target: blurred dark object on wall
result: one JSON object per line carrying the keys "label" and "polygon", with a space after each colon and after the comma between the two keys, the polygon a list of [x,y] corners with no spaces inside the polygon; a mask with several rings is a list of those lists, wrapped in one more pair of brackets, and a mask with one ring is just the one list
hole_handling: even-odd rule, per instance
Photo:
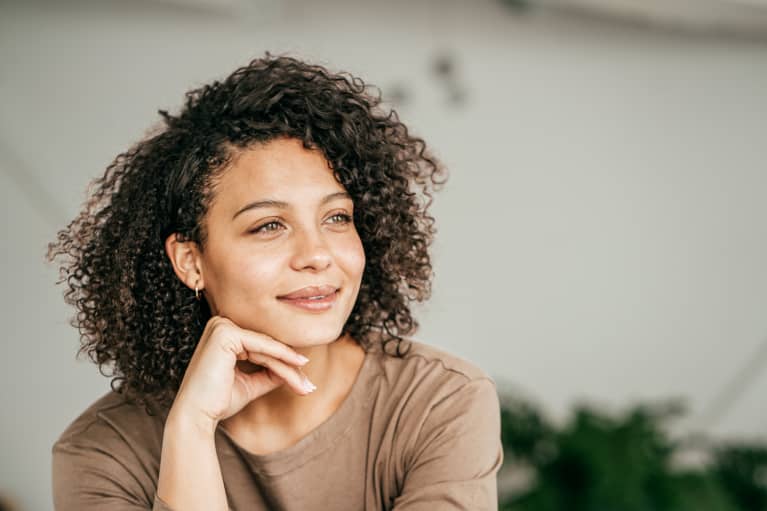
{"label": "blurred dark object on wall", "polygon": [[673,440],[667,429],[669,421],[685,414],[680,401],[638,405],[616,416],[585,405],[577,406],[567,424],[556,428],[535,405],[512,395],[501,393],[502,438],[505,454],[504,466],[499,474],[499,510],[504,511],[694,511],[754,511],[767,510],[767,442],[717,442],[699,435]]}
{"label": "blurred dark object on wall", "polygon": [[17,506],[11,498],[4,493],[0,493],[0,511],[20,511],[20,507]]}

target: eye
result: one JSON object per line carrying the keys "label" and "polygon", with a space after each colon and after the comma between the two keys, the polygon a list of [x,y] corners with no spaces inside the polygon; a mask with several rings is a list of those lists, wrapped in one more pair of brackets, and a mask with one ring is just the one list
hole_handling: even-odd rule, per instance
{"label": "eye", "polygon": [[272,232],[278,230],[278,228],[282,226],[281,222],[275,221],[271,221],[264,224],[247,232],[251,233]]}
{"label": "eye", "polygon": [[351,216],[344,213],[339,213],[332,215],[330,218],[331,220],[336,219],[330,223],[348,223],[352,221],[352,217]]}

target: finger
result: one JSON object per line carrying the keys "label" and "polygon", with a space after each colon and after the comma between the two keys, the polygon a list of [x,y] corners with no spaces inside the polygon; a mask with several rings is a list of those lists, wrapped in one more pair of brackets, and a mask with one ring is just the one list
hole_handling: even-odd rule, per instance
{"label": "finger", "polygon": [[275,382],[284,383],[285,383],[285,379],[281,377],[281,376],[270,369],[266,367],[264,372],[269,379]]}
{"label": "finger", "polygon": [[262,371],[249,373],[238,371],[236,376],[237,382],[234,391],[236,396],[235,401],[239,402],[237,397],[244,395],[244,402],[247,403],[267,393],[284,384],[285,380],[278,375],[267,368]]}
{"label": "finger", "polygon": [[263,334],[238,327],[238,333],[241,342],[246,351],[263,353],[273,358],[282,360],[285,364],[303,366],[309,361],[306,358],[296,352],[289,346]]}
{"label": "finger", "polygon": [[267,368],[269,372],[273,372],[278,377],[282,379],[296,392],[302,395],[310,394],[314,389],[310,388],[313,386],[306,376],[301,372],[299,368],[289,365],[278,359],[270,357],[261,353],[248,352],[249,361]]}

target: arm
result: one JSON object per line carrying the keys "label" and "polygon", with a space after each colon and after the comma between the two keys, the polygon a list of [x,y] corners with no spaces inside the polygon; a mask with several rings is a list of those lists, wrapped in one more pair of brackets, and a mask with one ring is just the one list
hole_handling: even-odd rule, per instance
{"label": "arm", "polygon": [[[81,431],[77,439],[55,443],[53,451],[53,491],[56,511],[135,511],[152,509],[156,511],[226,511],[228,505],[221,471],[215,447],[215,432],[218,421],[232,416],[253,400],[286,383],[300,396],[312,392],[303,385],[305,377],[298,367],[309,362],[286,345],[264,334],[240,328],[225,317],[215,316],[209,320],[187,368],[164,427],[160,459],[159,475],[138,458],[133,446],[118,433],[97,421],[87,426],[88,432]],[[269,367],[264,371],[246,374],[237,368],[237,360],[246,360]]]}
{"label": "arm", "polygon": [[55,442],[52,451],[52,482],[54,509],[58,511],[163,511],[206,509],[228,509],[219,463],[216,454],[214,436],[215,428],[182,420],[176,415],[170,414],[164,428],[159,476],[155,492],[156,475],[119,433],[101,423],[95,423],[88,427],[88,433],[71,440]]}
{"label": "arm", "polygon": [[155,497],[156,511],[169,511],[173,509],[194,510],[227,510],[227,500],[221,471],[215,447],[215,421],[203,422],[193,421],[180,414],[174,414],[172,410],[165,424],[157,491]]}
{"label": "arm", "polygon": [[101,437],[97,443],[86,440],[57,442],[52,448],[52,483],[53,503],[55,511],[171,511],[158,502],[154,502],[152,476],[126,446],[113,442],[121,439]]}
{"label": "arm", "polygon": [[468,382],[435,404],[430,411],[419,433],[412,452],[407,454],[405,479],[402,492],[394,501],[393,511],[429,511],[436,509],[448,511],[471,510],[498,510],[496,475],[503,462],[503,451],[500,428],[500,405],[494,382],[488,378],[480,378]]}

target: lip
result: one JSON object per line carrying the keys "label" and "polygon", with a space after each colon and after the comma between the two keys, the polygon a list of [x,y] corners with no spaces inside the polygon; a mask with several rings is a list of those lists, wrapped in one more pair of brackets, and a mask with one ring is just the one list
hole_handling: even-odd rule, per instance
{"label": "lip", "polygon": [[325,295],[323,299],[294,298],[278,297],[279,300],[285,303],[307,311],[316,312],[322,312],[331,309],[336,301],[337,300],[340,289],[335,289],[330,293]]}
{"label": "lip", "polygon": [[283,299],[287,299],[291,300],[296,299],[302,299],[320,296],[326,296],[332,294],[338,290],[338,286],[327,285],[315,286],[308,286],[294,291],[288,294],[279,296],[276,298]]}

